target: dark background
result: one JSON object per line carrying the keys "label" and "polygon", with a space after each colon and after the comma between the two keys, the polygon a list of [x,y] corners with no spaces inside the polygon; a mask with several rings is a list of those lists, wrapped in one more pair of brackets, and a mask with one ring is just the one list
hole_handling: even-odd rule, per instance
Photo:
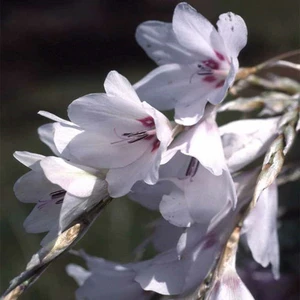
{"label": "dark background", "polygon": [[[148,58],[135,42],[134,33],[138,24],[147,20],[171,21],[174,6],[181,1],[165,0],[109,0],[95,1],[91,0],[71,1],[21,1],[7,0],[2,2],[1,17],[2,31],[1,50],[1,285],[0,294],[7,288],[9,280],[23,271],[32,254],[38,250],[42,235],[26,234],[22,227],[22,223],[32,208],[30,204],[19,203],[12,191],[13,183],[28,170],[12,158],[12,153],[17,150],[24,150],[48,155],[50,151],[38,140],[36,128],[48,121],[35,113],[40,110],[49,111],[65,118],[68,103],[84,94],[103,91],[103,81],[109,71],[115,69],[125,76],[133,83],[155,67],[154,63]],[[244,66],[258,63],[280,53],[299,48],[299,3],[294,0],[258,0],[248,1],[228,0],[224,1],[210,0],[189,1],[189,3],[215,24],[220,13],[231,11],[241,15],[247,24],[249,33],[248,44],[240,56],[240,64]],[[144,209],[126,199],[114,200],[81,242],[77,245],[77,249],[84,248],[88,253],[123,262],[128,262],[134,258],[132,251],[149,231],[146,227],[147,222],[155,219],[156,214],[150,214]],[[22,299],[74,299],[75,283],[66,274],[64,270],[67,263],[80,260],[68,253],[51,266],[42,277],[25,295]],[[296,231],[292,222],[287,243],[293,245],[293,239]],[[294,269],[287,267],[286,274],[293,274]],[[280,282],[275,286],[282,284],[287,288],[288,284]],[[296,254],[295,258],[296,266],[299,260]]]}

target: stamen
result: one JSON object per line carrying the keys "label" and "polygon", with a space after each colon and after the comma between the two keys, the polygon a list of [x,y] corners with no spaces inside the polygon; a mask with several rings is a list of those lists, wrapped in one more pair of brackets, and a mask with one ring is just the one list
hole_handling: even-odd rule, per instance
{"label": "stamen", "polygon": [[65,190],[57,190],[59,191],[55,191],[49,194],[50,198],[45,200],[39,200],[38,203],[37,208],[40,210],[44,207],[51,203],[53,203],[55,200],[55,204],[61,204],[63,202],[66,192]]}
{"label": "stamen", "polygon": [[134,143],[141,140],[146,138],[147,137],[149,136],[146,134],[140,136],[135,139],[127,141],[129,142],[127,143]]}
{"label": "stamen", "polygon": [[198,64],[197,67],[200,69],[196,71],[196,72],[191,75],[189,82],[191,85],[193,77],[196,75],[205,76],[209,76],[213,74],[212,70],[207,66],[202,64]]}
{"label": "stamen", "polygon": [[50,193],[51,199],[56,199],[60,198],[66,194],[66,191],[64,190],[60,190]]}
{"label": "stamen", "polygon": [[199,161],[195,158],[191,158],[191,159],[189,164],[185,175],[190,177],[194,177],[198,169],[199,165]]}
{"label": "stamen", "polygon": [[121,139],[110,143],[113,144],[122,143],[127,143],[131,144],[144,139],[151,139],[156,134],[156,130],[154,129],[146,131],[141,131],[130,133],[132,132],[126,133],[124,133],[121,135],[118,134],[115,128],[114,127],[114,131],[116,135]]}

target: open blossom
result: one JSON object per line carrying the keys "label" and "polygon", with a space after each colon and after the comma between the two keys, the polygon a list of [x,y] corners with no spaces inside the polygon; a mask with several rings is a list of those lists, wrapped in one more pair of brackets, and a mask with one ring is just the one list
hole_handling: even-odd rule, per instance
{"label": "open blossom", "polygon": [[44,142],[54,145],[49,140],[53,139],[56,148],[63,157],[67,156],[84,165],[99,169],[108,169],[106,177],[109,192],[112,197],[119,197],[128,193],[134,183],[138,180],[143,180],[148,184],[155,184],[158,179],[158,172],[162,156],[172,139],[172,126],[168,119],[161,113],[145,102],[141,102],[133,88],[125,78],[113,70],[107,75],[104,85],[107,94],[90,94],[82,97],[72,102],[69,107],[68,112],[71,123],[67,121],[60,121],[49,127],[45,127],[42,133]]}
{"label": "open blossom", "polygon": [[76,293],[76,299],[81,300],[79,299],[95,300],[99,299],[108,300],[123,300],[136,299],[145,300],[150,299],[153,295],[153,293],[144,291],[134,279],[136,274],[136,270],[144,266],[147,262],[129,264],[125,265],[112,262],[99,258],[90,256],[84,253],[80,253],[85,260],[89,269],[89,271],[77,265],[71,264],[67,266],[67,273],[76,280],[76,281],[80,286]]}
{"label": "open blossom", "polygon": [[159,202],[159,209],[163,217],[173,225],[181,227],[187,227],[194,223],[201,223],[211,227],[212,225],[227,214],[229,210],[234,208],[236,204],[236,195],[233,180],[227,167],[223,151],[221,140],[216,123],[212,116],[205,117],[197,124],[183,132],[170,145],[164,158],[168,162],[160,168],[160,178],[157,185],[147,187],[142,183],[138,183],[133,187],[132,192],[129,197],[145,206],[156,210]]}
{"label": "open blossom", "polygon": [[247,28],[242,18],[231,12],[220,15],[217,25],[219,31],[204,17],[186,3],[179,3],[175,9],[172,24],[156,21],[143,22],[137,29],[136,38],[138,43],[159,66],[136,84],[135,88],[140,97],[155,107],[161,110],[167,110],[175,108],[175,122],[185,125],[193,125],[202,117],[207,101],[215,105],[223,100],[229,87],[233,84],[239,65],[237,57],[247,42]]}
{"label": "open blossom", "polygon": [[[174,239],[169,239],[166,235],[167,244],[161,244],[162,236],[157,240],[151,241],[154,243],[158,242],[159,246],[163,245],[165,251],[150,260],[149,264],[137,271],[136,281],[140,283],[143,289],[166,295],[185,295],[195,290],[201,283],[218,255],[231,232],[236,225],[236,218],[244,208],[251,200],[259,170],[254,170],[237,174],[234,178],[238,200],[236,210],[229,210],[227,214],[216,222],[213,227],[207,230],[207,224],[199,223],[194,223],[180,234],[180,232],[172,230],[172,226],[168,227],[165,234],[169,236],[178,237],[177,245],[170,248],[170,245],[174,245]],[[273,265],[273,270],[278,272],[278,244],[274,243],[274,215],[272,212],[263,212],[262,208],[266,206],[266,201],[276,201],[273,197],[273,193],[268,192],[261,195],[258,201],[262,201],[261,209],[260,207],[250,215],[246,225],[246,239],[256,260],[266,266],[266,262],[271,262]],[[226,270],[220,280],[214,288],[210,299],[238,299],[254,299],[243,283],[236,272],[234,264],[232,264],[227,266]],[[258,226],[260,226],[264,229],[259,232]],[[266,235],[269,233],[271,233],[267,239]],[[269,205],[274,207],[274,203]],[[255,224],[259,217],[259,222]],[[265,238],[265,242],[260,242]],[[275,247],[273,251],[271,247]]]}
{"label": "open blossom", "polygon": [[98,203],[103,199],[108,196],[107,189],[107,185],[103,175],[98,170],[71,163],[61,158],[55,157],[46,157],[37,154],[26,152],[15,152],[14,157],[32,170],[19,178],[14,187],[14,191],[17,198],[21,201],[27,203],[37,203],[33,210],[24,222],[24,226],[27,232],[34,233],[49,232],[42,242],[43,245],[53,239],[71,223],[78,216]]}

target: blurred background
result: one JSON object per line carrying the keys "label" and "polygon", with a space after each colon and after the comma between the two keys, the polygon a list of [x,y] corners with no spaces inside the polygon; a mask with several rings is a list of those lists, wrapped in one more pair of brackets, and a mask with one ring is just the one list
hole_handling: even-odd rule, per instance
{"label": "blurred background", "polygon": [[[66,117],[66,110],[71,101],[85,94],[103,91],[103,81],[109,71],[115,69],[125,76],[133,83],[155,67],[154,63],[148,58],[135,42],[134,33],[138,24],[147,20],[171,21],[174,7],[181,1],[169,0],[95,0],[35,1],[8,0],[2,1],[1,20],[2,29],[1,78],[1,276],[1,295],[7,287],[9,281],[23,271],[32,254],[39,250],[39,243],[43,235],[26,234],[21,225],[33,206],[21,203],[15,197],[12,190],[14,182],[28,170],[15,160],[12,155],[15,150],[29,151],[47,155],[51,152],[38,140],[36,128],[48,121],[37,114],[39,110],[49,111],[62,117]],[[240,14],[246,22],[249,31],[248,44],[240,56],[240,64],[244,66],[255,64],[281,53],[298,48],[300,44],[299,33],[300,6],[297,0],[258,0],[248,1],[226,0],[200,0],[188,2],[213,23],[217,21],[219,14],[230,11]],[[121,262],[128,262],[134,258],[133,251],[150,231],[146,225],[158,216],[124,198],[112,202],[75,249],[83,248],[90,254]],[[299,208],[297,200],[290,200],[292,215],[282,221],[279,229],[282,255],[282,278],[278,283],[271,280],[268,271],[262,274],[266,280],[263,288],[252,282],[253,292],[257,299],[298,299],[299,267]],[[21,299],[74,299],[75,283],[65,273],[66,263],[82,261],[69,253],[55,262],[36,283],[25,294]],[[299,182],[285,186],[280,192],[286,199],[299,199]],[[261,270],[258,266],[251,263],[250,269]],[[270,297],[269,290],[276,291],[276,297]]]}

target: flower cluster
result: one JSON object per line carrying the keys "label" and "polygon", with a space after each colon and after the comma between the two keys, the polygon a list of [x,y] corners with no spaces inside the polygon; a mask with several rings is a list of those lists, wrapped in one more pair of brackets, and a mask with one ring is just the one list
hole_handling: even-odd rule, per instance
{"label": "flower cluster", "polygon": [[[38,128],[40,138],[54,153],[49,157],[27,152],[16,152],[14,157],[32,170],[17,180],[14,188],[15,194],[20,201],[37,203],[35,207],[24,223],[25,231],[33,233],[48,232],[41,245],[54,240],[81,215],[88,212],[106,197],[117,198],[127,195],[130,199],[151,210],[159,211],[161,218],[155,222],[154,233],[146,240],[156,248],[157,255],[148,260],[123,265],[81,253],[87,264],[89,271],[77,265],[68,265],[67,272],[81,285],[76,293],[77,299],[150,299],[154,294],[184,296],[194,293],[205,279],[224,249],[241,213],[250,202],[254,193],[260,171],[257,167],[246,168],[266,152],[280,130],[280,117],[238,120],[219,127],[216,121],[218,107],[235,81],[239,68],[238,55],[247,43],[247,30],[244,20],[239,16],[231,12],[220,15],[216,29],[207,19],[186,3],[180,3],[175,8],[172,23],[149,21],[141,24],[136,31],[137,42],[159,66],[132,86],[127,79],[114,70],[109,73],[104,82],[105,93],[86,95],[72,102],[68,109],[68,121],[42,110],[39,114],[53,121]],[[279,277],[279,253],[276,227],[277,201],[277,186],[275,182],[259,195],[258,203],[245,219],[241,232],[255,260],[265,267],[271,264],[275,279]],[[238,275],[235,266],[236,248],[208,292],[208,299],[254,299]],[[170,121],[162,111],[175,110],[174,120]]]}

